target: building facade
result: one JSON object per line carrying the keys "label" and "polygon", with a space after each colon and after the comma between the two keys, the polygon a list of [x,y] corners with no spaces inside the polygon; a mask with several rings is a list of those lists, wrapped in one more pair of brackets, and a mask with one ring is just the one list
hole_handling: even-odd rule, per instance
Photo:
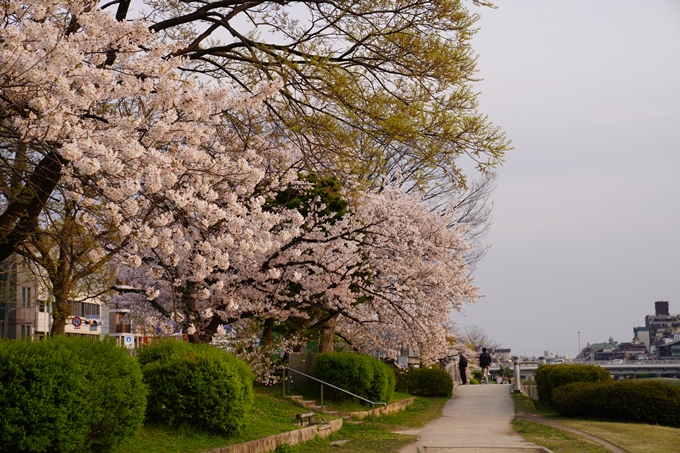
{"label": "building facade", "polygon": [[657,301],[655,304],[655,314],[645,316],[645,327],[649,328],[650,346],[650,353],[654,355],[658,355],[658,348],[673,340],[675,336],[680,334],[680,315],[669,312],[669,301]]}

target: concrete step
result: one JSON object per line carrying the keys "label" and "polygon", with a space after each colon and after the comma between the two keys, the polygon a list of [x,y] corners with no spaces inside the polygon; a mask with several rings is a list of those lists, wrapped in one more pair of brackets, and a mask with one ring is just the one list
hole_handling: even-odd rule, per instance
{"label": "concrete step", "polygon": [[325,410],[324,413],[328,415],[335,415],[339,412],[335,410]]}
{"label": "concrete step", "polygon": [[291,396],[292,401],[301,402],[303,401],[303,396],[297,395]]}
{"label": "concrete step", "polygon": [[314,400],[304,400],[299,402],[304,406],[302,407],[310,408],[316,405],[316,401]]}
{"label": "concrete step", "polygon": [[323,412],[327,413],[328,406],[323,406],[314,405],[309,408],[317,412]]}

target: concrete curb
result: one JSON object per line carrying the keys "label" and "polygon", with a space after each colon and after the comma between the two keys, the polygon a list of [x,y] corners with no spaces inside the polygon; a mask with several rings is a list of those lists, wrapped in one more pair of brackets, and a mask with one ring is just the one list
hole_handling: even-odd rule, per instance
{"label": "concrete curb", "polygon": [[332,433],[338,431],[342,426],[344,419],[340,418],[323,425],[316,425],[263,438],[247,442],[214,449],[205,453],[263,453],[273,451],[280,445],[286,444],[293,445],[314,439],[318,436],[326,438]]}
{"label": "concrete curb", "polygon": [[[415,400],[415,397],[411,397],[400,401],[376,408],[376,416],[385,415],[403,410],[404,409]],[[372,416],[372,411],[368,411],[348,412],[337,412],[337,415],[344,416],[342,417],[349,416],[362,420],[361,419]]]}

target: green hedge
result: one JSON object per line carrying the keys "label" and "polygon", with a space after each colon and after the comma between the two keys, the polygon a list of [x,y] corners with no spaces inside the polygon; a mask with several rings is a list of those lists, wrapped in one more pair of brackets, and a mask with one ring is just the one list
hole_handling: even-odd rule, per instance
{"label": "green hedge", "polygon": [[60,336],[32,342],[18,341],[0,341],[0,452],[108,452],[114,450],[121,441],[132,436],[143,423],[147,393],[138,364],[125,350],[108,341]]}
{"label": "green hedge", "polygon": [[609,381],[570,384],[554,389],[552,397],[553,405],[560,414],[571,417],[580,417],[655,424],[674,427],[680,427],[680,387],[662,382],[626,380],[617,382]]}
{"label": "green hedge", "polygon": [[[395,386],[395,377],[391,368],[376,358],[372,357],[349,353],[323,353],[315,357],[313,375],[317,378],[360,396],[375,402],[389,402],[393,394]],[[342,399],[350,397],[341,392],[328,388],[325,392],[330,399]]]}
{"label": "green hedge", "polygon": [[171,339],[154,342],[139,352],[138,357],[149,392],[147,411],[147,420],[176,427],[181,425],[192,426],[228,436],[236,434],[244,427],[244,415],[250,409],[254,397],[252,387],[253,378],[250,370],[246,364],[229,353],[208,345],[197,345]]}
{"label": "green hedge", "polygon": [[450,374],[445,371],[440,369],[418,368],[412,368],[403,373],[397,375],[397,390],[401,392],[405,392],[415,396],[434,397],[451,397],[453,390],[453,380]]}
{"label": "green hedge", "polygon": [[536,381],[538,388],[538,395],[541,402],[547,404],[551,404],[553,390],[564,385],[577,382],[590,382],[611,381],[611,377],[608,371],[602,367],[591,365],[569,364],[560,364],[558,365],[540,365],[536,371]]}

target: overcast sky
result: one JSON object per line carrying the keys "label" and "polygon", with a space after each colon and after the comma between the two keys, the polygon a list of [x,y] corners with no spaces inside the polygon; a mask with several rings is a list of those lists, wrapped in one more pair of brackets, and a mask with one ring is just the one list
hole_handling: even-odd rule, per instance
{"label": "overcast sky", "polygon": [[475,273],[485,297],[453,317],[460,327],[475,324],[514,353],[540,356],[546,350],[575,357],[580,346],[613,338],[620,342],[631,341],[635,326],[644,326],[644,315],[653,313],[655,300],[669,300],[671,312],[680,312],[680,44],[680,1],[495,0],[498,10],[471,7],[483,15],[473,45],[479,56],[480,110],[507,133],[514,146],[499,174],[494,200],[494,224],[486,241],[493,245]]}

